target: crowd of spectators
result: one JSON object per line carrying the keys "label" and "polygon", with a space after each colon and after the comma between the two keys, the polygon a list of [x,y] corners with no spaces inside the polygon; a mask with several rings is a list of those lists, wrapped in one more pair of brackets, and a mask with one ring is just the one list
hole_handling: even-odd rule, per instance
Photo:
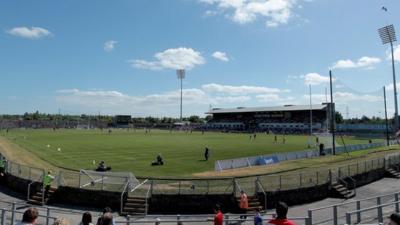
{"label": "crowd of spectators", "polygon": [[[254,220],[254,225],[297,225],[294,221],[287,219],[288,208],[287,204],[283,202],[278,202],[276,206],[276,214],[274,214],[272,219],[265,221],[260,213],[260,209],[255,209]],[[20,222],[15,225],[35,225],[39,224],[38,221],[39,213],[37,209],[33,207],[26,209]],[[103,210],[103,214],[98,218],[96,225],[115,225],[113,217],[112,211],[108,206]],[[215,217],[208,220],[213,222],[214,225],[224,225],[224,215],[220,205],[216,204],[214,208]],[[390,225],[400,225],[400,213],[392,213],[385,224]],[[92,222],[92,216],[90,212],[86,212],[82,214],[82,219],[79,225],[94,225]],[[71,223],[65,218],[58,218],[54,221],[53,225],[70,225]],[[158,217],[155,221],[155,225],[161,225],[161,221]],[[178,221],[177,224],[179,225],[183,225],[183,221]],[[247,218],[242,216],[239,219],[243,221]],[[241,207],[244,202],[241,201]]]}

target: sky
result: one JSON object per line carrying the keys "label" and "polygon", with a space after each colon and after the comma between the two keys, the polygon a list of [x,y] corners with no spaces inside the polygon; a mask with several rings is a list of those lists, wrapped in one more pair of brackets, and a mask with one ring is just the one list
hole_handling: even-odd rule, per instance
{"label": "sky", "polygon": [[[395,0],[177,0],[120,0],[116,1],[94,0],[39,0],[35,1],[3,0],[0,4],[0,114],[20,114],[37,111],[47,113],[78,114],[129,114],[134,116],[179,117],[180,83],[176,74],[176,69],[185,69],[185,78],[183,82],[183,116],[202,115],[211,108],[274,106],[289,104],[310,104],[309,94],[311,86],[312,104],[320,104],[326,101],[326,89],[329,93],[329,70],[332,69],[334,100],[338,109],[345,117],[384,116],[382,88],[386,85],[389,117],[394,113],[392,75],[389,45],[382,45],[377,29],[392,23],[396,30],[400,30],[400,2]],[[400,43],[394,42],[396,69],[400,72]]]}

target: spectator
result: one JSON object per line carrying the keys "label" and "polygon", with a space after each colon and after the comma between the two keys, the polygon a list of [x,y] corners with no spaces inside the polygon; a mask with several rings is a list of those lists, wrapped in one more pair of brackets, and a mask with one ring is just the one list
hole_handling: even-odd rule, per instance
{"label": "spectator", "polygon": [[47,176],[46,174],[43,178],[43,184],[45,188],[44,198],[48,198],[48,194],[51,187],[51,185],[52,181],[56,178],[52,175],[52,171],[50,171],[52,170],[48,171]]}
{"label": "spectator", "polygon": [[268,225],[297,225],[292,221],[287,219],[287,217],[288,207],[286,203],[282,202],[278,202],[277,206],[276,207],[276,214],[277,214],[276,218],[269,221],[268,220]]}
{"label": "spectator", "polygon": [[[104,225],[103,221],[102,221],[105,214],[110,214],[111,216],[111,225],[115,225],[114,220],[112,218],[112,209],[109,207],[105,207],[103,210],[103,215],[98,219],[97,224],[98,225]],[[106,225],[108,225],[107,222]]]}
{"label": "spectator", "polygon": [[255,212],[256,211],[254,218],[254,225],[262,225],[263,223],[262,215],[260,213],[260,208],[256,208]]}
{"label": "spectator", "polygon": [[113,216],[111,212],[107,212],[105,213],[99,218],[99,222],[101,222],[97,225],[114,225]]}
{"label": "spectator", "polygon": [[398,213],[393,213],[395,214],[391,214],[391,216],[389,218],[389,223],[388,221],[387,225],[400,225],[400,214]]}
{"label": "spectator", "polygon": [[205,161],[208,161],[209,155],[209,151],[208,147],[205,147],[205,150],[204,155]]}
{"label": "spectator", "polygon": [[32,207],[33,208],[29,208],[24,212],[23,217],[21,223],[16,224],[18,225],[35,225],[37,223],[37,219],[39,215],[38,211],[37,209]]}
{"label": "spectator", "polygon": [[[241,211],[240,213],[242,214],[246,214],[247,213],[248,205],[248,198],[246,194],[243,190],[241,190],[240,203],[239,208],[240,206]],[[245,215],[240,215],[241,220],[242,219],[246,219],[248,217]]]}
{"label": "spectator", "polygon": [[68,225],[70,224],[68,220],[64,218],[59,218],[55,220],[53,224],[54,225]]}
{"label": "spectator", "polygon": [[216,204],[214,208],[214,211],[216,215],[215,214],[214,221],[214,225],[223,225],[223,213],[221,212],[221,208],[219,204]]}
{"label": "spectator", "polygon": [[92,222],[92,216],[90,212],[85,212],[82,216],[82,220],[80,224],[78,225],[93,225]]}

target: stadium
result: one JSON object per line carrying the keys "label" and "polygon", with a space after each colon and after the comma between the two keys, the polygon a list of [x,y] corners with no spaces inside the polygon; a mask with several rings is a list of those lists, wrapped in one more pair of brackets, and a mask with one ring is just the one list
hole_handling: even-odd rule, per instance
{"label": "stadium", "polygon": [[[400,225],[400,119],[398,115],[396,77],[395,69],[400,61],[400,45],[396,45],[395,26],[378,24],[384,12],[385,20],[398,21],[400,16],[392,12],[400,6],[398,2],[382,6],[376,3],[333,2],[256,0],[234,1],[224,0],[151,2],[147,1],[121,2],[53,2],[45,0],[33,3],[0,2],[0,26],[4,32],[0,39],[0,57],[4,63],[0,68],[4,84],[0,92],[0,225],[71,225],[159,224],[198,225],[355,225]],[[327,33],[326,27],[334,31],[321,42],[321,33]],[[371,47],[378,42],[391,49]],[[170,74],[176,75],[179,81],[171,82]]]}

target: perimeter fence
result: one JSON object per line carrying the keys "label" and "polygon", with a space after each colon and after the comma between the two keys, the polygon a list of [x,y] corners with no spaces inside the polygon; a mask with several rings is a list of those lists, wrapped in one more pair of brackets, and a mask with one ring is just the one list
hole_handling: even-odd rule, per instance
{"label": "perimeter fence", "polygon": [[[366,160],[333,168],[312,168],[298,172],[288,172],[272,174],[264,174],[235,177],[207,178],[138,178],[139,183],[147,179],[149,180],[135,192],[145,194],[148,192],[151,194],[179,194],[183,195],[188,194],[218,194],[237,193],[241,190],[251,193],[289,190],[294,189],[311,187],[333,182],[340,178],[344,178],[368,172],[373,170],[392,167],[400,163],[400,153],[395,153],[383,157]],[[61,170],[55,175],[56,179],[51,184],[56,187],[63,186],[94,190],[103,190],[119,192],[123,192],[126,187],[126,183],[121,183],[119,178],[117,183],[111,183],[113,174],[109,173],[101,179],[94,180],[94,182],[83,185],[81,175],[78,171]],[[6,168],[7,173],[20,178],[28,180],[41,182],[45,170],[8,161]]]}

